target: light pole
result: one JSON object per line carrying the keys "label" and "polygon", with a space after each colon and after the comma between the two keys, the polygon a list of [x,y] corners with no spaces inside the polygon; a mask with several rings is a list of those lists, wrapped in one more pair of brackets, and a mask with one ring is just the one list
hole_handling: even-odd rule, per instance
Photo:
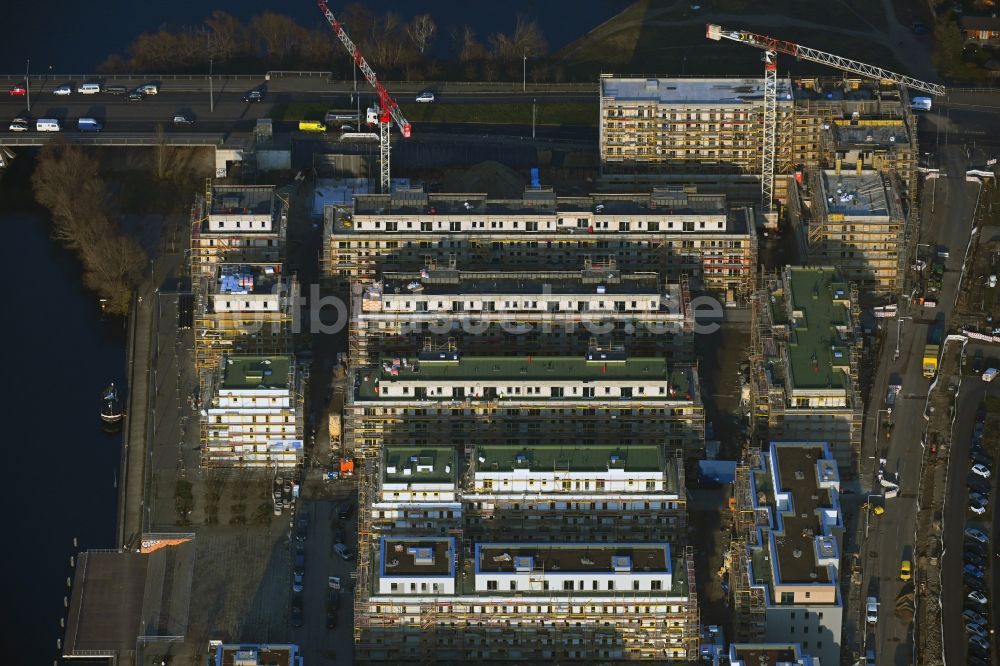
{"label": "light pole", "polygon": [[526,53],[523,53],[523,57],[522,80],[522,92],[526,92]]}
{"label": "light pole", "polygon": [[27,111],[30,112],[31,107],[30,100],[30,85],[29,80],[30,62],[30,58],[26,60],[25,88],[26,94]]}
{"label": "light pole", "polygon": [[894,356],[894,360],[899,358],[900,352],[901,325],[903,320],[912,320],[912,317],[908,316],[902,317],[897,317],[897,335],[895,351]]}
{"label": "light pole", "polygon": [[865,539],[867,542],[869,531],[869,517],[872,511],[874,504],[873,506],[871,502],[872,498],[880,497],[880,495],[874,494],[869,494],[867,497],[866,504],[867,508],[866,509],[865,532]]}
{"label": "light pole", "polygon": [[214,113],[214,100],[213,77],[213,71],[214,59],[210,56],[210,69],[209,73],[210,95],[210,112]]}

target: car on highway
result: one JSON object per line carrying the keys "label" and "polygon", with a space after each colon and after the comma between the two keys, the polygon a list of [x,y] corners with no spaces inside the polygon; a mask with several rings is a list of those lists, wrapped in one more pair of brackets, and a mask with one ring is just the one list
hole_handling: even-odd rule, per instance
{"label": "car on highway", "polygon": [[987,544],[989,541],[989,536],[978,528],[968,527],[964,531],[964,535],[968,538],[983,544]]}
{"label": "car on highway", "polygon": [[988,621],[983,615],[971,609],[964,610],[962,615],[964,620],[968,622],[980,625],[985,625]]}
{"label": "car on highway", "polygon": [[12,120],[9,126],[9,130],[13,132],[22,132],[30,130],[30,124],[28,119],[19,117]]}
{"label": "car on highway", "polygon": [[293,581],[292,586],[293,592],[302,592],[303,588],[304,576],[298,572],[293,575]]}
{"label": "car on highway", "polygon": [[988,600],[984,593],[977,590],[972,590],[967,594],[967,598],[973,601],[978,604],[985,606],[988,602]]}
{"label": "car on highway", "polygon": [[984,465],[980,464],[974,464],[971,469],[972,473],[982,477],[985,479],[989,479],[991,475],[990,469]]}
{"label": "car on highway", "polygon": [[187,114],[176,114],[173,119],[173,124],[178,124],[189,125],[194,123],[194,118]]}
{"label": "car on highway", "polygon": [[116,85],[114,86],[109,86],[105,87],[104,92],[108,94],[115,95],[122,95],[127,93],[128,91],[125,86]]}
{"label": "car on highway", "polygon": [[71,85],[62,85],[53,89],[53,94],[58,96],[62,96],[71,95],[73,91]]}
{"label": "car on highway", "polygon": [[143,84],[136,89],[146,95],[157,95],[159,90],[159,89],[157,84]]}
{"label": "car on highway", "polygon": [[901,563],[899,575],[899,579],[902,581],[909,581],[912,576],[912,564],[910,560],[903,559]]}
{"label": "car on highway", "polygon": [[989,650],[990,646],[989,642],[981,636],[977,635],[970,635],[968,638],[970,645],[975,645],[983,650]]}
{"label": "car on highway", "polygon": [[132,90],[134,91],[129,92],[127,97],[128,101],[142,101],[145,96],[143,92],[136,90]]}
{"label": "car on highway", "polygon": [[965,631],[971,635],[984,637],[988,636],[988,632],[985,628],[980,625],[970,622],[965,625]]}
{"label": "car on highway", "polygon": [[12,96],[25,96],[27,93],[27,86],[24,84],[16,84],[9,89],[9,94]]}
{"label": "car on highway", "polygon": [[418,103],[431,103],[435,101],[435,96],[433,92],[429,91],[424,91],[417,96],[415,100]]}
{"label": "car on highway", "polygon": [[254,103],[263,101],[265,95],[263,91],[259,89],[255,89],[250,91],[243,96],[243,102]]}

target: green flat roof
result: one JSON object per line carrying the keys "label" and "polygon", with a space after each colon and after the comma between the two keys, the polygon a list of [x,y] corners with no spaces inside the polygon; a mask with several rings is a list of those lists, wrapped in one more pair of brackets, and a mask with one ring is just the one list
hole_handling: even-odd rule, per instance
{"label": "green flat roof", "polygon": [[794,317],[794,325],[791,329],[788,350],[793,388],[806,389],[843,389],[845,385],[844,371],[834,368],[835,365],[849,366],[849,349],[841,343],[836,327],[849,325],[849,312],[845,303],[849,298],[849,286],[845,283],[833,280],[837,276],[833,269],[791,268],[788,286],[793,310],[801,313],[802,317]]}
{"label": "green flat roof", "polygon": [[226,389],[288,388],[289,368],[291,360],[289,356],[259,356],[241,355],[239,356],[226,356],[223,361],[224,365],[221,388]]}
{"label": "green flat roof", "polygon": [[[610,467],[633,471],[658,471],[663,469],[664,465],[659,447],[650,445],[616,446],[581,446],[545,445],[528,446],[506,445],[490,445],[476,447],[476,456],[486,460],[477,462],[477,471],[511,471],[515,469],[529,469],[540,472],[558,470],[581,471],[604,471]],[[617,456],[617,462],[611,463],[613,456]]]}
{"label": "green flat roof", "polygon": [[[454,482],[456,478],[455,448],[446,447],[386,446],[385,451],[385,462],[383,466],[383,479],[389,483],[413,482],[430,483],[443,483]],[[388,472],[389,467],[395,467],[396,471],[392,473]],[[450,471],[445,471],[446,465],[450,466]],[[423,469],[429,465],[432,469]],[[408,469],[410,473],[403,473]]]}
{"label": "green flat roof", "polygon": [[[665,359],[652,357],[633,358],[622,361],[590,361],[582,357],[476,357],[468,356],[455,361],[423,361],[407,358],[406,367],[393,365],[399,357],[383,359],[378,368],[362,369],[358,396],[363,399],[377,399],[376,382],[413,381],[426,382],[449,381],[500,381],[509,380],[543,382],[547,380],[564,381],[582,381],[662,380],[676,387],[676,399],[685,400],[693,391],[690,369],[684,365],[669,368]],[[633,399],[664,399],[669,395],[633,394]],[[522,395],[509,398],[531,400],[531,396]],[[387,370],[387,366],[395,367],[396,375],[392,369]],[[600,402],[601,395],[593,399]]]}

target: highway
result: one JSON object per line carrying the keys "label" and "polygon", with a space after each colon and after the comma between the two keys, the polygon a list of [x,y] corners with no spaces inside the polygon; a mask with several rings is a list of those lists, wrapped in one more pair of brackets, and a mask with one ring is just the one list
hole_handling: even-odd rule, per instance
{"label": "highway", "polygon": [[[882,611],[874,630],[874,644],[878,666],[901,666],[913,663],[912,625],[905,625],[893,615],[895,600],[905,584],[898,579],[901,559],[913,559],[916,512],[916,495],[922,451],[921,444],[925,422],[923,414],[930,381],[922,376],[922,354],[929,328],[937,318],[946,318],[955,301],[963,258],[972,227],[972,216],[978,185],[964,181],[967,156],[961,146],[949,145],[939,153],[940,167],[947,176],[925,186],[923,191],[920,242],[931,246],[944,245],[950,248],[938,308],[901,307],[899,321],[884,320],[888,329],[866,412],[865,434],[862,452],[862,488],[867,492],[881,494],[874,477],[878,458],[886,458],[888,473],[898,472],[902,490],[897,498],[885,500],[885,515],[871,518],[868,537],[861,550],[864,557],[861,596],[874,595],[880,599]],[[889,377],[902,378],[902,390],[892,414],[894,425],[890,439],[884,437],[884,403]],[[900,356],[894,360],[898,329],[902,333],[898,339]],[[853,611],[856,620],[862,611],[859,607]]]}

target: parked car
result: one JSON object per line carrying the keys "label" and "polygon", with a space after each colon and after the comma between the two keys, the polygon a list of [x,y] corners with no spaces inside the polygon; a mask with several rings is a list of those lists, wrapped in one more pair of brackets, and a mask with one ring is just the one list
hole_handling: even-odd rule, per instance
{"label": "parked car", "polygon": [[969,654],[967,660],[968,666],[991,666],[990,662],[983,658],[975,654]]}
{"label": "parked car", "polygon": [[431,103],[435,101],[435,96],[433,92],[429,91],[424,91],[417,96],[415,101],[418,103]]}
{"label": "parked car", "polygon": [[975,645],[983,650],[989,650],[990,646],[989,642],[982,637],[978,635],[972,635],[968,638],[970,645]]}
{"label": "parked car", "polygon": [[899,575],[899,579],[902,581],[909,581],[912,576],[912,564],[910,560],[903,559],[901,563]]}
{"label": "parked car", "polygon": [[965,564],[963,568],[963,573],[971,575],[978,579],[982,579],[984,576],[984,572],[982,568],[972,564]]}
{"label": "parked car", "polygon": [[296,522],[296,526],[295,539],[298,541],[306,541],[308,534],[308,519],[304,516],[300,515]]}
{"label": "parked car", "polygon": [[987,637],[989,632],[983,627],[977,624],[973,623],[966,623],[965,628],[966,632],[972,636]]}
{"label": "parked car", "polygon": [[989,558],[991,555],[987,546],[981,542],[970,540],[972,539],[967,538],[964,545],[964,548],[967,553],[970,552],[978,555],[983,558]]}
{"label": "parked car", "polygon": [[339,528],[334,531],[333,539],[335,544],[341,543],[342,544],[346,544],[346,532],[343,528]]}
{"label": "parked car", "polygon": [[27,86],[24,84],[16,84],[9,89],[9,94],[12,96],[25,96],[27,93]]}
{"label": "parked car", "polygon": [[58,96],[62,96],[71,95],[73,91],[72,87],[69,85],[62,85],[53,89],[53,94]]}
{"label": "parked car", "polygon": [[980,449],[978,450],[970,450],[970,459],[975,463],[991,466],[994,462],[992,457],[988,455]]}
{"label": "parked car", "polygon": [[968,527],[964,531],[964,535],[969,538],[979,542],[980,543],[985,544],[989,542],[989,536],[978,528]]}
{"label": "parked car", "polygon": [[300,593],[293,593],[291,607],[294,612],[297,608],[300,612],[303,607],[303,595]]}
{"label": "parked car", "polygon": [[986,593],[986,587],[982,580],[970,574],[963,573],[963,582],[965,586],[974,591],[984,594]]}
{"label": "parked car", "polygon": [[18,117],[12,120],[9,126],[9,130],[13,132],[22,132],[30,130],[30,124],[28,119]]}
{"label": "parked car", "polygon": [[336,544],[334,548],[335,553],[339,556],[345,561],[349,560],[353,558],[353,554],[348,547],[344,544]]}
{"label": "parked car", "polygon": [[968,622],[980,625],[984,625],[987,624],[987,619],[979,613],[971,609],[963,610],[963,619]]}
{"label": "parked car", "polygon": [[985,479],[989,479],[991,475],[991,470],[984,465],[980,464],[974,464],[971,469],[972,473],[982,477]]}
{"label": "parked car", "polygon": [[969,551],[965,551],[963,558],[963,562],[966,564],[971,564],[980,567],[985,566],[986,560],[982,557],[975,553]]}
{"label": "parked car", "polygon": [[981,477],[970,473],[969,477],[967,479],[967,487],[975,491],[988,496],[991,489],[990,483]]}
{"label": "parked car", "polygon": [[986,510],[986,505],[978,502],[970,501],[968,506],[968,510],[977,515],[981,515],[985,514]]}
{"label": "parked car", "polygon": [[330,590],[329,594],[328,603],[328,607],[336,608],[339,606],[341,598],[340,592],[337,590]]}
{"label": "parked car", "polygon": [[328,610],[326,614],[326,627],[329,629],[334,629],[337,625],[338,617],[338,613],[337,609],[333,608]]}
{"label": "parked car", "polygon": [[293,592],[302,592],[303,588],[304,576],[300,573],[295,573],[293,576],[293,584],[292,586]]}
{"label": "parked car", "polygon": [[986,505],[988,504],[988,497],[980,493],[976,492],[970,492],[969,498],[970,502],[974,502]]}

